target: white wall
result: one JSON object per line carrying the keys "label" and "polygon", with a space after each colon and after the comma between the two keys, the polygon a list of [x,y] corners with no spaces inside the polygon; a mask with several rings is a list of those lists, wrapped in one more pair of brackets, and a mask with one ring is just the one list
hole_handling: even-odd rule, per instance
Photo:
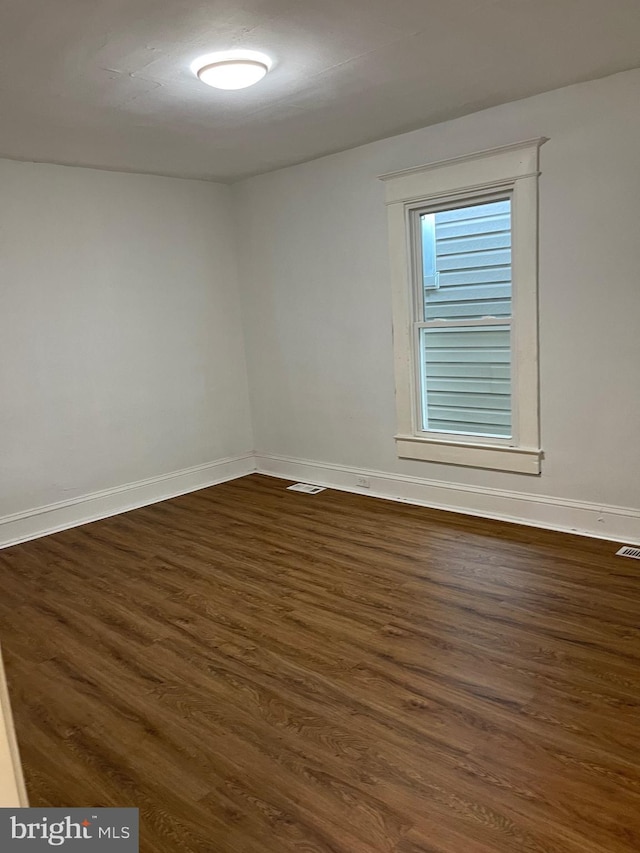
{"label": "white wall", "polygon": [[4,161],[0,163],[0,517],[251,451],[252,441],[228,187],[202,182]]}
{"label": "white wall", "polygon": [[[259,452],[408,476],[630,508],[640,509],[640,184],[638,153],[640,149],[640,70],[570,87],[242,182],[234,187],[238,226],[243,239],[240,266],[255,438]],[[379,174],[539,136],[551,138],[541,150],[540,215],[540,328],[543,473],[538,477],[398,460],[394,448],[395,415],[386,216]]]}
{"label": "white wall", "polygon": [[[0,545],[202,485],[252,469],[253,464],[210,466],[218,460],[250,453],[255,441],[263,468],[287,473],[282,457],[321,464],[288,468],[290,475],[354,486],[354,469],[381,474],[373,485],[383,493],[542,523],[580,529],[640,540],[640,334],[640,171],[636,165],[640,142],[640,70],[553,92],[225,187],[194,181],[0,161]],[[542,149],[540,279],[541,393],[543,472],[539,478],[397,459],[386,216],[378,174],[541,135],[551,138]],[[118,488],[151,478],[130,500]],[[194,467],[180,479],[156,483],[155,478]],[[249,367],[251,412],[246,378],[243,329]],[[241,273],[242,316],[236,263]],[[81,506],[72,503],[98,492]]]}

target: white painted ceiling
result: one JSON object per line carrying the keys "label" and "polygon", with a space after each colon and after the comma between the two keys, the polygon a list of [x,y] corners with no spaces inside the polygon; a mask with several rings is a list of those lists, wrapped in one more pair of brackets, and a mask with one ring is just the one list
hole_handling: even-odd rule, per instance
{"label": "white painted ceiling", "polygon": [[[0,156],[228,181],[308,159],[561,86],[640,66],[640,0],[207,0],[0,0]],[[235,47],[252,48],[272,55],[275,69],[256,87],[240,91],[218,91],[201,84],[189,71],[190,62],[201,54]]]}

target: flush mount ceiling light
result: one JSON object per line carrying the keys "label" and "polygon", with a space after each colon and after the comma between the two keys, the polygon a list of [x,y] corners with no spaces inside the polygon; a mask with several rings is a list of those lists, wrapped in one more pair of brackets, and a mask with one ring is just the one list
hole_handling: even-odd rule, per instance
{"label": "flush mount ceiling light", "polygon": [[199,58],[192,63],[191,68],[194,74],[203,82],[210,86],[221,89],[230,90],[246,88],[260,81],[270,70],[272,63],[271,59],[264,54],[255,51],[243,50],[234,50],[206,55]]}

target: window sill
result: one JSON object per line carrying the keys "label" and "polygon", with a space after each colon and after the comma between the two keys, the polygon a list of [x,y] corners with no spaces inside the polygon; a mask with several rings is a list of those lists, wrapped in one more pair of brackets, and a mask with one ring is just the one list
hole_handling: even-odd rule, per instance
{"label": "window sill", "polygon": [[542,456],[542,451],[538,449],[529,449],[496,445],[486,445],[457,441],[443,441],[408,435],[395,435],[398,457],[447,464],[536,475],[540,475],[540,463]]}

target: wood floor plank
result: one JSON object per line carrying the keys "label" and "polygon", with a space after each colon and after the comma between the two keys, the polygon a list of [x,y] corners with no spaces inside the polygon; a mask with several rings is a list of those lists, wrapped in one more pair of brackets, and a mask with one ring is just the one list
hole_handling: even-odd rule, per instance
{"label": "wood floor plank", "polygon": [[287,482],[256,475],[0,551],[0,633],[31,804],[46,806],[139,806],[143,853],[521,853],[636,853],[640,846],[640,565],[615,557],[613,544],[326,490],[314,497],[287,491]]}

